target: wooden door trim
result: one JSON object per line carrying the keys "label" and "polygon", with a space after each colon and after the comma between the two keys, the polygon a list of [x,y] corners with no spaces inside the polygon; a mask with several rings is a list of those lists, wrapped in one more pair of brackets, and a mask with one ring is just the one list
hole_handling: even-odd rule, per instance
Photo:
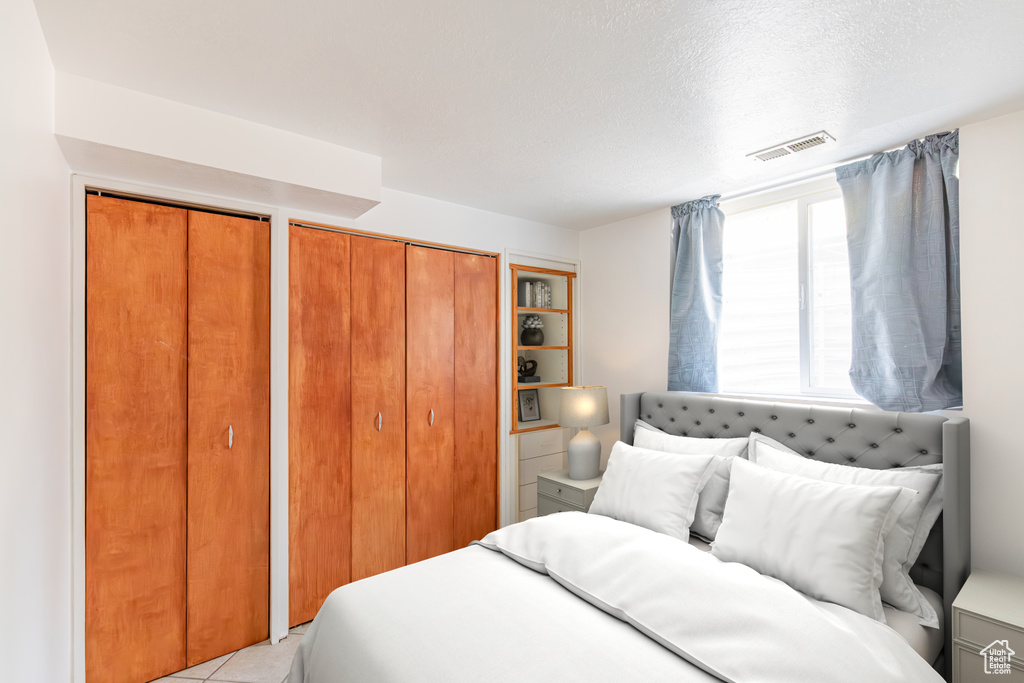
{"label": "wooden door trim", "polygon": [[[525,271],[542,274],[549,274],[559,276],[564,276],[568,278],[574,278],[578,275],[573,271],[569,271],[516,264],[510,264],[509,268],[514,271]],[[570,310],[572,309],[571,300],[568,303]]]}
{"label": "wooden door trim", "polygon": [[495,452],[496,456],[495,479],[494,485],[496,490],[495,519],[495,528],[501,528],[501,514],[503,495],[501,484],[502,474],[502,416],[501,412],[502,400],[501,393],[502,389],[501,378],[502,370],[501,355],[501,284],[503,271],[501,261],[499,257],[495,265],[495,328],[495,380],[495,386],[497,390],[495,425]]}
{"label": "wooden door trim", "polygon": [[512,324],[510,325],[511,377],[512,423],[511,434],[519,433],[518,412],[516,404],[518,400],[518,319],[517,315],[518,305],[518,268],[514,264],[510,268],[511,272],[510,307]]}

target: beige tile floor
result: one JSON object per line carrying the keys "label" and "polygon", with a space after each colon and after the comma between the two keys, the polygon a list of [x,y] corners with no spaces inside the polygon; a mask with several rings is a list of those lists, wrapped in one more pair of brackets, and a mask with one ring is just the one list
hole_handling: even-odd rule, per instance
{"label": "beige tile floor", "polygon": [[242,683],[287,683],[287,676],[294,655],[307,629],[309,624],[303,624],[290,629],[288,637],[273,646],[268,640],[159,679],[155,683],[195,683],[199,681]]}

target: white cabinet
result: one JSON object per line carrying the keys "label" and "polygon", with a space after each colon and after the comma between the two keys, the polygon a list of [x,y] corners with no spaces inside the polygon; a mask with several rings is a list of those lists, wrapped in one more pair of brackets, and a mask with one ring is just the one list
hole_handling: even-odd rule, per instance
{"label": "white cabinet", "polygon": [[518,435],[519,499],[518,522],[537,516],[537,476],[542,473],[559,471],[567,467],[566,447],[569,439],[569,431],[563,427],[534,432],[529,432]]}
{"label": "white cabinet", "polygon": [[952,629],[953,643],[953,683],[971,683],[994,680],[1014,682],[1024,682],[1024,615],[1024,579],[975,569],[953,603]]}

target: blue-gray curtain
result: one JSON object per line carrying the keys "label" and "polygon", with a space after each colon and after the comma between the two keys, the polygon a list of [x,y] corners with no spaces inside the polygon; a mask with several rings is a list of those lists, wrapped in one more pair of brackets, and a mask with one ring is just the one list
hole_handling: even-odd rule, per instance
{"label": "blue-gray curtain", "polygon": [[718,194],[672,207],[673,226],[672,237],[670,339],[668,370],[668,390],[675,391],[717,392],[718,388],[717,355],[718,334],[721,318],[724,214],[718,207]]}
{"label": "blue-gray curtain", "polygon": [[958,130],[911,142],[906,148],[882,154],[835,169],[846,210],[852,299],[853,352],[850,376],[856,392],[882,409],[915,412],[924,412],[962,405],[959,257],[958,162]]}

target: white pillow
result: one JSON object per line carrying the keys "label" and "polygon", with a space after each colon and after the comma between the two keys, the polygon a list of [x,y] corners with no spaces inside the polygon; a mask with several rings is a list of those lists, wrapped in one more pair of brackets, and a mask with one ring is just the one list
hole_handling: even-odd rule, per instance
{"label": "white pillow", "polygon": [[659,433],[665,433],[664,431],[640,419],[637,419],[634,424],[634,433],[638,429],[645,429]]}
{"label": "white pillow", "polygon": [[748,438],[698,438],[670,435],[638,419],[634,428],[634,446],[681,455],[715,454],[716,468],[712,477],[700,494],[691,528],[691,532],[709,541],[714,540],[721,522],[729,485],[732,457],[746,457]]}
{"label": "white pillow", "polygon": [[830,482],[876,486],[898,486],[915,491],[917,495],[902,514],[885,540],[883,564],[883,580],[880,590],[882,600],[902,611],[916,615],[922,625],[938,629],[939,620],[935,610],[913,582],[909,573],[942,509],[941,465],[880,470],[834,464],[811,460],[793,452],[780,443],[762,435],[751,433],[749,455],[751,461],[773,470]]}
{"label": "white pillow", "polygon": [[674,455],[631,446],[617,441],[611,452],[606,471],[588,512],[628,522],[687,541],[699,493],[714,472],[714,456],[708,455],[680,458]]}
{"label": "white pillow", "polygon": [[743,563],[762,573],[780,579],[805,595],[839,604],[885,623],[879,590],[882,580],[883,540],[913,496],[913,492],[898,487],[863,486],[830,483],[770,470],[739,459],[734,459],[729,493],[722,525],[710,552],[723,561]]}

